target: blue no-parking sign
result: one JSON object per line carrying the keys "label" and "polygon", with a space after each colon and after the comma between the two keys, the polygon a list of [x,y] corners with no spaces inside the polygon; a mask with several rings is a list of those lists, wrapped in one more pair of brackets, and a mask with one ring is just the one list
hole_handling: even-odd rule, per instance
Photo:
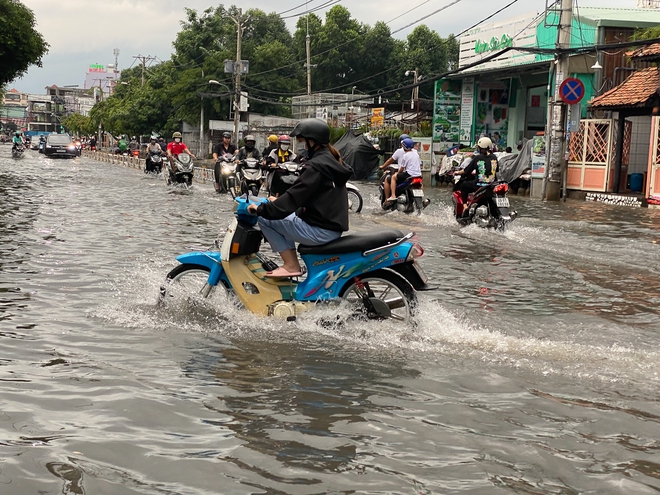
{"label": "blue no-parking sign", "polygon": [[570,105],[573,105],[579,103],[585,95],[585,88],[583,83],[579,79],[573,78],[568,78],[563,80],[559,88],[559,95],[562,101]]}

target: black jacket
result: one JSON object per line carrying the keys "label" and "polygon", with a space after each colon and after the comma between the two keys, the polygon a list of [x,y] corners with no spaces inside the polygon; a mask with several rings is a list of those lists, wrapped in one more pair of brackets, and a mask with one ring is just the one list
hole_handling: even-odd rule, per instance
{"label": "black jacket", "polygon": [[283,219],[295,212],[304,221],[310,225],[334,231],[344,232],[349,229],[348,214],[348,198],[345,184],[352,175],[352,169],[343,163],[339,163],[327,148],[322,148],[314,153],[313,157],[308,160],[303,167],[300,176],[292,186],[281,196],[276,201],[260,204],[257,210],[258,215],[270,220]]}
{"label": "black jacket", "polygon": [[263,152],[262,153],[262,157],[264,158],[268,157],[268,156],[273,149],[277,149],[278,147],[277,143],[271,143],[268,147],[264,148]]}
{"label": "black jacket", "polygon": [[242,147],[236,156],[236,160],[243,160],[247,158],[254,158],[258,160],[261,160],[261,155],[259,151],[256,147],[249,151],[246,147]]}

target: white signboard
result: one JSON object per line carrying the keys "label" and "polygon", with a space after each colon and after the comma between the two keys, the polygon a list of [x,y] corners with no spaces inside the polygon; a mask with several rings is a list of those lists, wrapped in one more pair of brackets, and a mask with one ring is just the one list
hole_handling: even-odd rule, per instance
{"label": "white signboard", "polygon": [[472,126],[474,111],[474,78],[467,78],[463,80],[461,99],[460,126],[460,134],[459,139],[461,143],[471,144],[472,134]]}
{"label": "white signboard", "polygon": [[416,145],[415,147],[419,154],[420,158],[422,162],[422,171],[430,171],[433,163],[432,142],[432,137],[414,137],[413,139]]}
{"label": "white signboard", "polygon": [[[460,44],[459,67],[463,67],[481,60],[507,47],[535,47],[536,43],[537,12],[531,12],[507,20],[476,27],[460,38]],[[478,71],[535,62],[535,54],[511,50],[494,59],[466,70],[463,72]]]}

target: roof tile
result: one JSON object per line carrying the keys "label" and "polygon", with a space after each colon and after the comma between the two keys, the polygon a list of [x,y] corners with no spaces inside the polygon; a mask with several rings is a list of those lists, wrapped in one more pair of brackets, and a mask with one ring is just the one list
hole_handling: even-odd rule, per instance
{"label": "roof tile", "polygon": [[650,67],[635,72],[625,80],[622,84],[591,100],[590,106],[599,108],[616,107],[637,107],[642,106],[653,96],[658,92],[659,86],[658,67]]}
{"label": "roof tile", "polygon": [[660,56],[660,43],[656,43],[650,45],[644,46],[626,53],[629,57],[634,59],[636,58],[651,57]]}

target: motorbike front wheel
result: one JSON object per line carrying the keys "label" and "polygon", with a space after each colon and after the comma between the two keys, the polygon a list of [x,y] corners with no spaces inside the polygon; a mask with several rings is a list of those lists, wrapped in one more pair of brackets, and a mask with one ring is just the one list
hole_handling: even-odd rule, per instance
{"label": "motorbike front wheel", "polygon": [[181,301],[193,302],[197,299],[209,300],[213,305],[220,305],[223,301],[232,298],[233,292],[221,282],[216,286],[208,285],[208,279],[210,272],[209,268],[201,265],[191,264],[180,264],[167,274],[165,282],[160,288],[159,304],[172,302],[177,303]]}
{"label": "motorbike front wheel", "polygon": [[359,192],[348,188],[348,208],[350,212],[360,213],[362,209],[363,205],[363,198]]}
{"label": "motorbike front wheel", "polygon": [[[408,321],[413,315],[416,304],[416,295],[413,287],[399,275],[385,270],[378,270],[359,279],[371,300],[376,299],[385,304],[391,313],[389,318],[400,321]],[[339,296],[367,314],[370,319],[378,319],[383,317],[370,313],[369,309],[365,307],[360,288],[357,283],[348,283],[342,290]]]}

